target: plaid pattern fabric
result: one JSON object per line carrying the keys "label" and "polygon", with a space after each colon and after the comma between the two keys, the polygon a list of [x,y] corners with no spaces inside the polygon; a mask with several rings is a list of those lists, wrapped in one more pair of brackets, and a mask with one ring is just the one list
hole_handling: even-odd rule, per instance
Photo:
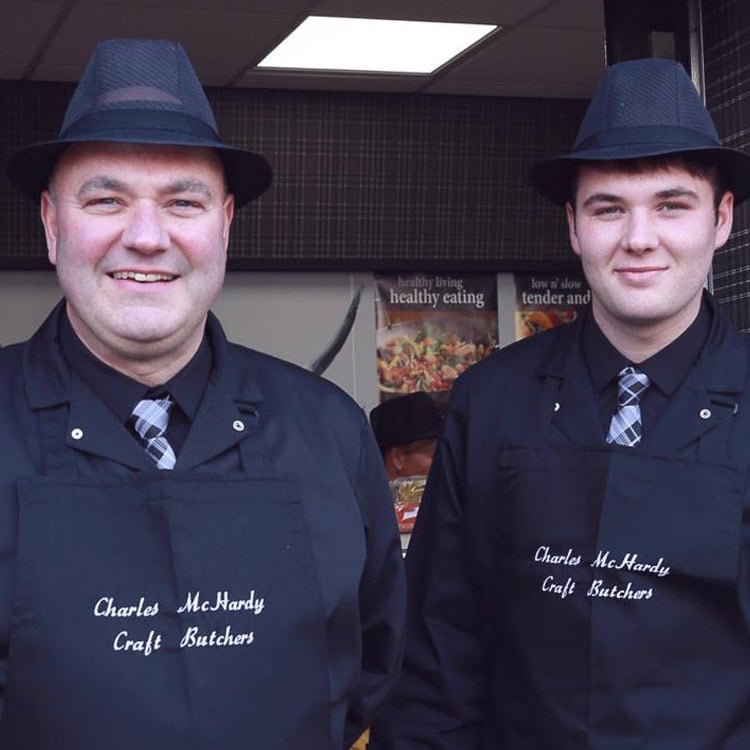
{"label": "plaid pattern fabric", "polygon": [[626,367],[619,373],[618,386],[618,408],[611,421],[607,438],[607,443],[614,443],[631,447],[638,445],[642,437],[642,428],[640,404],[641,396],[651,383],[647,375],[632,367]]}
{"label": "plaid pattern fabric", "polygon": [[173,469],[176,462],[175,453],[164,435],[169,421],[169,412],[173,403],[170,396],[166,395],[165,397],[156,399],[145,399],[138,402],[133,410],[130,424],[140,439],[147,453],[154,461],[158,469]]}
{"label": "plaid pattern fabric", "polygon": [[[750,47],[750,4],[745,0],[705,0],[701,3],[705,74],[705,92],[707,106],[726,145],[750,152],[750,67],[748,63],[748,51]],[[712,291],[738,328],[744,332],[750,331],[750,228],[750,200],[735,208],[732,234],[726,246],[716,253],[713,264]]]}
{"label": "plaid pattern fabric", "polygon": [[[256,204],[235,214],[228,262],[230,270],[391,271],[407,268],[423,271],[451,268],[514,272],[574,266],[567,230],[559,208],[527,188],[527,169],[535,160],[568,151],[588,102],[581,99],[544,99],[384,93],[213,88],[207,91],[224,141],[263,154],[274,167],[274,185]],[[0,80],[0,143],[10,151],[30,143],[53,138],[73,89],[69,83]],[[9,269],[50,268],[36,204],[28,200],[6,180],[0,180],[0,268]]]}

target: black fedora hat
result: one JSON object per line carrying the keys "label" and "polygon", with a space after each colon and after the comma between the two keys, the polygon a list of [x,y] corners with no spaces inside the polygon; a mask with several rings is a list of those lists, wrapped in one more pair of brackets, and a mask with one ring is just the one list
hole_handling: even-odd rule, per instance
{"label": "black fedora hat", "polygon": [[738,150],[722,146],[717,130],[696,89],[682,66],[674,61],[662,59],[642,59],[612,65],[606,69],[594,94],[581,124],[572,153],[539,161],[530,169],[530,179],[534,189],[562,206],[571,196],[572,180],[581,161],[626,160],[689,152],[708,154],[716,162],[728,187],[735,194],[735,203],[739,203],[750,195],[750,155]]}
{"label": "black fedora hat", "polygon": [[72,144],[90,142],[125,143],[215,148],[223,163],[228,187],[239,207],[261,195],[271,183],[271,168],[263,157],[247,150],[231,147],[221,141],[213,113],[195,72],[184,49],[179,43],[162,40],[113,39],[99,42],[89,60],[70,102],[57,139],[24,147],[11,154],[6,165],[6,174],[25,194],[35,200],[46,187],[55,164],[62,152]]}
{"label": "black fedora hat", "polygon": [[370,413],[370,422],[381,452],[392,446],[438,437],[442,424],[442,413],[430,394],[421,391],[387,400],[372,409]]}

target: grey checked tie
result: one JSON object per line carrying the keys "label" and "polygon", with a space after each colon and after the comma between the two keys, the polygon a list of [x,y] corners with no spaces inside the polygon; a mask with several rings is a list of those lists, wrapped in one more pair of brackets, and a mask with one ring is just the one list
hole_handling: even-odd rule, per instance
{"label": "grey checked tie", "polygon": [[169,412],[173,404],[171,397],[167,395],[161,398],[145,399],[138,402],[132,412],[130,423],[140,439],[146,452],[154,461],[158,469],[173,469],[176,462],[175,453],[164,435],[169,421]]}
{"label": "grey checked tie", "polygon": [[650,385],[650,381],[647,375],[632,367],[626,367],[619,373],[618,386],[618,408],[612,418],[607,437],[607,443],[615,443],[631,447],[639,444],[642,437],[642,426],[640,404],[640,400],[643,393]]}

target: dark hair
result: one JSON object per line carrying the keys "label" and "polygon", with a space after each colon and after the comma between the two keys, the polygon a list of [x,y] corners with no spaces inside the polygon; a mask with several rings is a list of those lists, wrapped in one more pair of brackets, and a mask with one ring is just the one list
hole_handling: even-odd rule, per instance
{"label": "dark hair", "polygon": [[685,169],[690,175],[707,180],[713,188],[714,202],[714,207],[717,211],[723,196],[728,189],[728,183],[714,155],[710,153],[697,151],[695,152],[680,152],[632,159],[616,160],[598,160],[582,161],[572,173],[569,194],[569,201],[575,211],[575,204],[578,186],[578,175],[581,167],[586,166],[601,170],[611,170],[631,175],[656,170],[666,170],[673,167]]}

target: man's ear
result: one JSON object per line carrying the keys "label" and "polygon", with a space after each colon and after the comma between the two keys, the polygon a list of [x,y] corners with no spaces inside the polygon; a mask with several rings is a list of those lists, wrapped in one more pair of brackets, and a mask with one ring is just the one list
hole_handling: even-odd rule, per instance
{"label": "man's ear", "polygon": [[714,249],[720,248],[728,241],[731,231],[733,223],[734,194],[730,191],[726,191],[723,196],[716,210],[716,237]]}
{"label": "man's ear", "polygon": [[388,453],[391,468],[395,476],[400,476],[404,466],[406,458],[406,452],[403,445],[396,445],[389,448]]}
{"label": "man's ear", "polygon": [[48,257],[51,264],[56,266],[58,229],[57,210],[56,205],[53,198],[48,190],[42,193],[40,201],[40,212],[41,218],[44,228],[48,252]]}
{"label": "man's ear", "polygon": [[574,253],[580,256],[580,248],[576,231],[576,219],[575,210],[571,202],[569,200],[565,206],[566,215],[569,233],[569,240]]}
{"label": "man's ear", "polygon": [[223,235],[224,250],[227,251],[228,249],[230,229],[233,218],[235,206],[234,194],[227,193],[222,206],[222,210],[224,214],[224,222]]}

